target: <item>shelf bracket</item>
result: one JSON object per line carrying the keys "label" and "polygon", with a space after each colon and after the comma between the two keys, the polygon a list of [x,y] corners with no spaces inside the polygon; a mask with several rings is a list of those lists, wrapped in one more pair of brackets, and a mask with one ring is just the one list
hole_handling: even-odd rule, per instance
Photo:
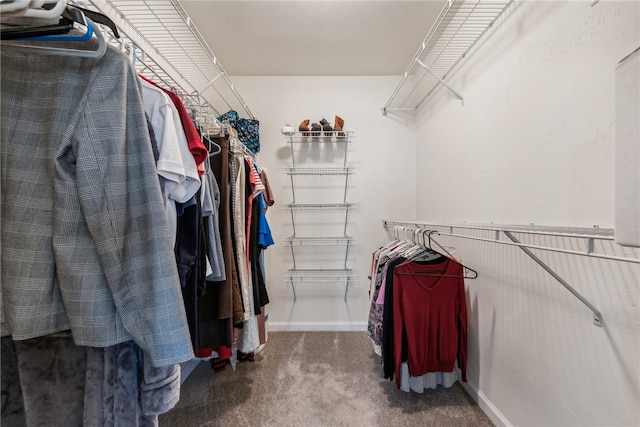
{"label": "shelf bracket", "polygon": [[291,278],[290,281],[293,293],[294,301],[293,301],[294,303],[297,302],[297,297],[296,293],[295,286],[293,278]]}
{"label": "shelf bracket", "polygon": [[[602,316],[598,309],[594,307],[594,306],[572,287],[554,271],[531,251],[529,248],[523,246],[519,246],[522,251],[523,251],[546,271],[569,291],[593,312],[593,321],[596,326],[602,327],[603,323]],[[503,233],[513,242],[517,244],[522,243],[510,232],[503,229]]]}
{"label": "shelf bracket", "polygon": [[344,301],[346,304],[347,300],[347,295],[350,281],[350,277],[347,277],[347,280],[345,288]]}
{"label": "shelf bracket", "polygon": [[215,83],[222,75],[222,73],[219,73],[218,75],[211,80],[210,80],[208,84],[199,91],[198,90],[197,94],[201,94]]}
{"label": "shelf bracket", "polygon": [[418,64],[423,68],[436,79],[445,87],[455,96],[461,101],[462,105],[464,105],[464,100],[462,96],[455,90],[449,86],[446,82],[431,71],[427,65],[423,63],[420,59],[416,58],[415,59],[416,63]]}

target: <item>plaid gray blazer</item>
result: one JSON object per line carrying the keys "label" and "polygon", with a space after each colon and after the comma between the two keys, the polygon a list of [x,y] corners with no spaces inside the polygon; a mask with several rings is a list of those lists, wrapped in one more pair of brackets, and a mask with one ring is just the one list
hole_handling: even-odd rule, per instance
{"label": "plaid gray blazer", "polygon": [[148,354],[156,367],[189,361],[193,354],[178,277],[136,74],[126,57],[111,47],[100,60],[20,52],[4,46],[0,52],[1,110],[1,277],[3,322],[14,339],[22,340],[71,329],[76,344],[99,347],[109,346],[132,339]]}

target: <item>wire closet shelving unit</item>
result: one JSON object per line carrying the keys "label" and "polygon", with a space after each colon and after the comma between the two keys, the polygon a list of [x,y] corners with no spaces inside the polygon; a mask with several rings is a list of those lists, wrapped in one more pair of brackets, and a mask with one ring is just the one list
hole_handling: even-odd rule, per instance
{"label": "wire closet shelving unit", "polygon": [[[603,320],[600,311],[561,277],[541,259],[532,252],[532,250],[541,250],[635,264],[640,264],[640,256],[634,255],[635,251],[630,249],[621,255],[612,255],[604,253],[600,248],[602,242],[614,242],[614,230],[602,228],[554,227],[515,225],[477,224],[412,221],[396,221],[383,219],[382,223],[384,228],[403,227],[427,231],[431,234],[460,238],[518,247],[593,312],[593,322],[596,326],[603,327]],[[570,239],[576,242],[576,248],[569,249],[550,243],[545,244],[529,243],[522,238],[526,236],[547,236],[558,238]],[[481,232],[481,235],[474,235],[470,232]]]}
{"label": "wire closet shelving unit", "polygon": [[[291,253],[292,267],[286,271],[283,278],[291,285],[295,302],[297,301],[296,284],[311,285],[322,283],[345,284],[344,301],[347,301],[349,285],[356,280],[356,274],[348,265],[350,249],[355,243],[355,238],[347,234],[350,214],[356,205],[348,201],[349,179],[355,170],[347,163],[348,148],[354,135],[354,131],[345,131],[317,132],[294,132],[284,135],[291,151],[291,166],[284,168],[284,173],[289,176],[292,194],[292,202],[283,206],[290,212],[291,218],[292,235],[284,239],[285,245],[289,247]],[[311,147],[317,149],[326,148],[328,152],[342,152],[343,158],[337,158],[320,167],[314,166],[305,161],[306,156],[300,155]],[[298,180],[307,177],[317,177],[317,180],[303,182]],[[296,217],[303,212],[311,214],[304,219]],[[327,198],[320,197],[320,202],[316,198],[322,189],[328,190],[321,194]],[[328,182],[327,177],[333,177],[336,181]]]}
{"label": "wire closet shelving unit", "polygon": [[441,12],[410,62],[400,81],[383,109],[385,115],[390,111],[414,111],[419,108],[432,93],[441,85],[447,89],[463,103],[463,96],[446,82],[451,72],[456,66],[478,42],[515,0],[447,0]]}
{"label": "wire closet shelving unit", "polygon": [[196,117],[217,116],[234,109],[243,118],[254,118],[249,108],[238,92],[217,58],[191,20],[178,0],[78,0],[68,2],[99,11],[112,19],[120,31],[121,36],[119,40],[106,30],[109,43],[117,46],[131,57],[137,72],[160,82],[178,93],[182,98],[188,108],[195,112]]}

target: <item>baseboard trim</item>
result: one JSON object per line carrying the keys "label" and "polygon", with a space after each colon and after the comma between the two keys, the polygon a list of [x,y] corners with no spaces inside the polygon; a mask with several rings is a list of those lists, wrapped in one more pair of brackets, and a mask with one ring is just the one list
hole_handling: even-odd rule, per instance
{"label": "baseboard trim", "polygon": [[493,404],[474,384],[467,382],[460,382],[460,383],[470,396],[477,402],[479,406],[497,427],[513,427],[511,423],[507,419]]}
{"label": "baseboard trim", "polygon": [[307,323],[303,322],[291,323],[281,323],[268,321],[267,324],[267,328],[269,332],[282,332],[305,331],[342,331],[346,332],[359,331],[365,332],[367,329],[367,322],[339,323],[340,322],[332,323]]}

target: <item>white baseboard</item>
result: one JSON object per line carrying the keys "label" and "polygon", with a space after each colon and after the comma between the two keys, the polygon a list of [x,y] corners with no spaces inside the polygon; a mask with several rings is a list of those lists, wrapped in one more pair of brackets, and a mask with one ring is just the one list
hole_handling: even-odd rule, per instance
{"label": "white baseboard", "polygon": [[506,418],[481,391],[479,391],[475,385],[471,383],[458,381],[477,403],[479,406],[497,427],[513,427],[511,423]]}
{"label": "white baseboard", "polygon": [[365,332],[367,329],[367,322],[339,323],[306,323],[302,322],[294,323],[289,323],[267,322],[267,328],[269,332],[281,332],[304,331],[345,331],[343,332],[360,331]]}

